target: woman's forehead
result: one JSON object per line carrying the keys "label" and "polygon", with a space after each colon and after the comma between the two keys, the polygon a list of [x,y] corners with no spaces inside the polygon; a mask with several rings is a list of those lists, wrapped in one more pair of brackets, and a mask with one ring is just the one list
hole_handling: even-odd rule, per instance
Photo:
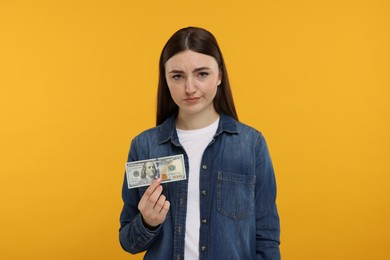
{"label": "woman's forehead", "polygon": [[165,65],[166,71],[168,72],[171,70],[180,70],[192,68],[192,69],[202,67],[207,67],[212,69],[218,66],[217,62],[213,56],[208,55],[201,53],[195,52],[191,50],[185,50],[187,51],[180,52],[176,54],[169,59],[168,60]]}

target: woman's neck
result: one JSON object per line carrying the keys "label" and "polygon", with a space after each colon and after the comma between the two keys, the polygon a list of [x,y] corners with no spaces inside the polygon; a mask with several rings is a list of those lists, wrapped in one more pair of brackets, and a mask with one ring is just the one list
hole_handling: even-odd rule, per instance
{"label": "woman's neck", "polygon": [[185,130],[194,130],[203,128],[209,126],[219,118],[219,115],[214,109],[208,113],[200,113],[194,114],[182,113],[180,110],[176,120],[176,126],[178,129]]}

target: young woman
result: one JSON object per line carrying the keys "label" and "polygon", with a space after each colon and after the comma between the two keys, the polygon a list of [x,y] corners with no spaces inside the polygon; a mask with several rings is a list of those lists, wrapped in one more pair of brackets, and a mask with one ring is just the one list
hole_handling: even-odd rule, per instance
{"label": "young woman", "polygon": [[119,236],[122,247],[131,254],[147,250],[144,259],[280,259],[279,242],[280,231],[279,220],[276,204],[276,183],[272,164],[266,143],[261,133],[254,129],[239,122],[233,101],[226,68],[220,49],[214,36],[209,32],[201,28],[189,27],[177,31],[167,42],[160,56],[157,113],[157,126],[142,133],[133,139],[127,161],[135,161],[180,154],[184,154],[187,180],[161,184],[161,179],[154,180],[150,186],[136,189],[128,189],[126,178],[123,187],[124,206],[120,217],[121,225]]}

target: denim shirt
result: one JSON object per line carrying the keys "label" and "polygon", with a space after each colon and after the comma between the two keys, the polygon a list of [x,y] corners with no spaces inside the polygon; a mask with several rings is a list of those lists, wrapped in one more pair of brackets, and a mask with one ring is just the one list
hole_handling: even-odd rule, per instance
{"label": "denim shirt", "polygon": [[[222,114],[220,119],[218,128],[212,140],[205,150],[201,161],[199,186],[200,192],[200,216],[199,259],[280,259],[279,243],[280,231],[279,218],[276,205],[276,183],[272,163],[265,140],[261,133],[256,130]],[[143,224],[140,212],[137,207],[140,199],[147,187],[128,189],[125,176],[122,193],[124,204],[120,217],[120,230],[119,234],[120,242],[124,250],[134,254],[147,250],[144,259],[174,259],[178,260],[184,258],[187,197],[188,180],[162,184],[163,192],[170,204],[170,208],[165,221],[155,230],[149,230]],[[175,125],[175,118],[171,117],[157,127],[147,130],[132,140],[128,161],[142,160],[179,154],[184,154],[186,171],[189,174],[188,157],[178,138]]]}

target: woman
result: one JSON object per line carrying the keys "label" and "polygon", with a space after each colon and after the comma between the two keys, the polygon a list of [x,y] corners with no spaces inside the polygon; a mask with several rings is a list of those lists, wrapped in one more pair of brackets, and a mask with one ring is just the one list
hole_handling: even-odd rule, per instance
{"label": "woman", "polygon": [[146,250],[145,259],[280,259],[279,244],[279,219],[276,206],[276,185],[272,164],[265,140],[260,132],[239,122],[233,101],[226,68],[219,46],[211,33],[201,28],[189,27],[177,31],[167,42],[160,56],[157,113],[157,126],[142,133],[132,141],[128,161],[134,161],[180,154],[184,154],[186,170],[188,176],[187,180],[161,184],[161,179],[155,180],[150,186],[136,189],[128,189],[125,178],[123,189],[124,206],[121,215],[120,241],[123,248],[130,253],[138,253]]}

